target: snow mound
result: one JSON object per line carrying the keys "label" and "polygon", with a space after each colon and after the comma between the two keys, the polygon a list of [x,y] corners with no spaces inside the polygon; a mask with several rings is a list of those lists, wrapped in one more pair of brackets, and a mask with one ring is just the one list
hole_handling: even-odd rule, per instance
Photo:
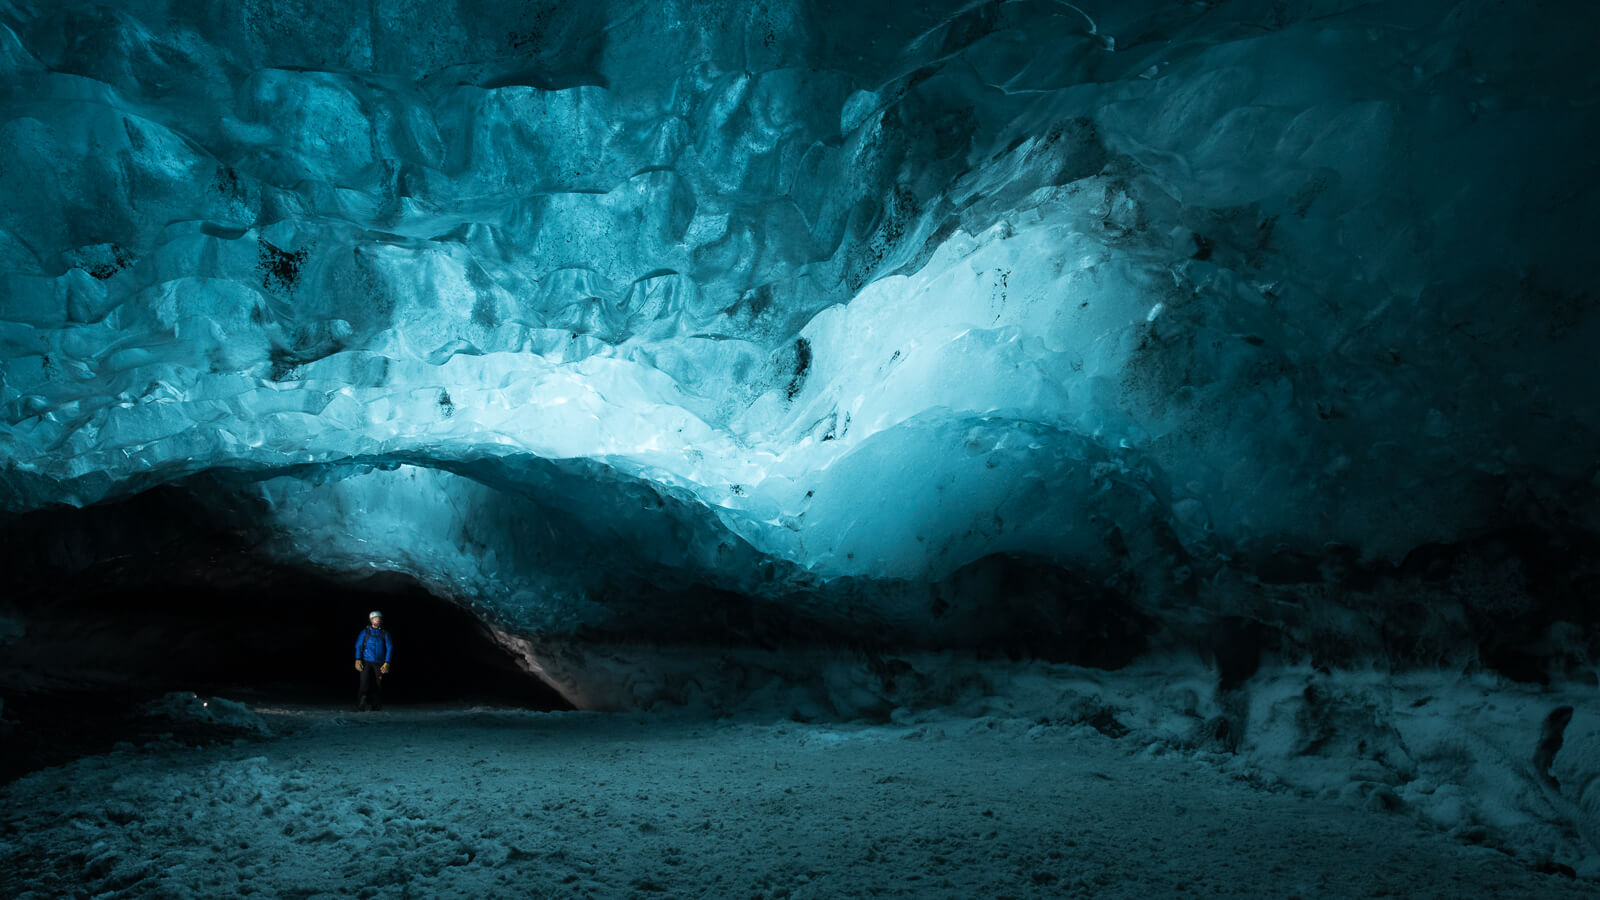
{"label": "snow mound", "polygon": [[192,692],[170,692],[142,707],[143,715],[169,720],[175,724],[198,727],[201,733],[208,731],[219,735],[226,734],[230,736],[242,732],[263,736],[271,735],[272,730],[265,720],[243,703],[220,697],[204,697]]}

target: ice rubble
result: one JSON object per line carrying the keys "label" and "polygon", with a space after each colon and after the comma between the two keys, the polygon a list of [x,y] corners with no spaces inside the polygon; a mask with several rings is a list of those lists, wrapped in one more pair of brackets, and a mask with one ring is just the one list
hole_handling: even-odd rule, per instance
{"label": "ice rubble", "polygon": [[143,715],[167,721],[177,725],[185,725],[205,730],[245,734],[264,737],[273,733],[265,721],[247,705],[224,697],[208,696],[203,697],[192,692],[170,692],[144,706],[141,711]]}
{"label": "ice rubble", "polygon": [[[605,895],[647,882],[646,892],[692,893],[750,881],[789,883],[795,897],[873,894],[1058,896],[1066,885],[1100,896],[1163,896],[1185,892],[1336,896],[1592,896],[1598,860],[1586,848],[1596,819],[1569,816],[1579,779],[1553,784],[1518,768],[1525,749],[1509,740],[1559,696],[1482,679],[1384,678],[1286,668],[1262,673],[1258,703],[1271,725],[1227,752],[1207,717],[1217,713],[1210,674],[1196,668],[1135,666],[1116,672],[990,662],[938,667],[945,708],[900,708],[885,722],[772,721],[770,711],[804,698],[794,680],[773,679],[752,714],[722,717],[414,708],[359,720],[310,709],[260,709],[275,735],[254,741],[213,723],[32,775],[0,788],[7,830],[0,840],[0,881],[20,897],[53,896],[70,887],[208,897],[247,885],[272,893],[349,891],[351,880],[388,892],[464,893],[571,892],[574,881]],[[1597,759],[1593,715],[1555,756],[1561,779]],[[194,711],[197,699],[174,695],[176,711]]]}

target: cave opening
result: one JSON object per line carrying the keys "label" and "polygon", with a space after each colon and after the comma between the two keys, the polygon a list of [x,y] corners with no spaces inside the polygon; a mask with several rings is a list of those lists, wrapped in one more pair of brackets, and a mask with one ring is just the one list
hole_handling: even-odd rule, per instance
{"label": "cave opening", "polygon": [[141,711],[172,692],[230,699],[254,707],[354,710],[359,676],[352,665],[355,641],[372,610],[381,610],[395,645],[393,666],[382,687],[387,708],[495,707],[546,711],[572,708],[559,692],[522,666],[496,639],[488,623],[407,575],[382,571],[356,579],[266,561],[246,542],[198,516],[183,491],[160,489],[121,502],[80,509],[55,509],[22,517],[4,528],[7,581],[0,612],[6,647],[0,662],[0,693],[5,730],[0,780],[96,751],[166,726],[141,724]]}
{"label": "cave opening", "polygon": [[495,703],[537,709],[568,708],[553,688],[522,670],[477,618],[402,575],[382,574],[351,585],[306,572],[280,571],[244,583],[219,586],[180,582],[154,582],[136,587],[80,586],[67,603],[58,602],[27,616],[28,639],[7,667],[41,674],[40,685],[88,689],[113,683],[150,690],[191,690],[275,703],[342,704],[355,698],[352,646],[370,610],[381,610],[396,646],[393,670],[385,679],[384,696],[394,703]]}

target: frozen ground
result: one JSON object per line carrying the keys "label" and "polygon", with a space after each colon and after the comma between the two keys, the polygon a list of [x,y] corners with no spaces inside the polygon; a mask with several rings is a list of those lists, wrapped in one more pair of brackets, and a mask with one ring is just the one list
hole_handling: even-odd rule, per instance
{"label": "frozen ground", "polygon": [[[1564,826],[1579,847],[1578,824],[1535,816],[1515,773],[1493,771],[1487,750],[1456,749],[1441,763],[1439,746],[1471,747],[1472,715],[1506,738],[1523,703],[1508,691],[1471,710],[1469,681],[1419,707],[1397,686],[1406,710],[1434,708],[1436,743],[1416,724],[1395,728],[1414,757],[1406,775],[1396,746],[1369,751],[1360,724],[1320,718],[1328,735],[1317,747],[1272,755],[1287,730],[1283,687],[1306,673],[1267,676],[1257,692],[1256,730],[1229,753],[1170,736],[1156,706],[1061,688],[1056,716],[1017,715],[1015,698],[990,697],[960,712],[897,713],[889,723],[826,723],[663,714],[535,713],[486,709],[408,708],[361,716],[323,708],[202,710],[238,740],[197,748],[160,740],[30,774],[0,791],[0,896],[317,896],[1046,897],[1594,897],[1595,881],[1561,873],[1559,840]],[[1586,744],[1578,734],[1550,766],[1565,773]],[[1170,679],[1167,691],[1138,690],[1147,699],[1185,690]],[[272,737],[243,737],[260,721]]]}

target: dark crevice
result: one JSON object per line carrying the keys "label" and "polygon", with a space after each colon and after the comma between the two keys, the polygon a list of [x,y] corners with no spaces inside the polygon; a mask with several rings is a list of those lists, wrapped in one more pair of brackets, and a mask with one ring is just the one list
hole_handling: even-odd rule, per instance
{"label": "dark crevice", "polygon": [[1535,772],[1553,788],[1559,790],[1561,785],[1552,771],[1554,761],[1564,744],[1565,731],[1574,716],[1574,707],[1566,704],[1553,710],[1546,718],[1542,725],[1540,737],[1535,749],[1534,760]]}

